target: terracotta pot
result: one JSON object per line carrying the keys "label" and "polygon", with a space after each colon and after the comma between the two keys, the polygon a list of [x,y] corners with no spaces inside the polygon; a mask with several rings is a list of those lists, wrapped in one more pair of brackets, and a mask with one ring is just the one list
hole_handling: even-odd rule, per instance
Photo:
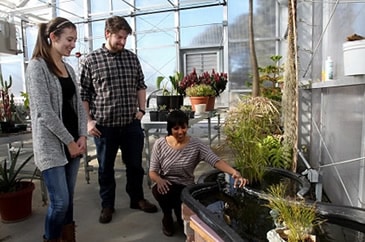
{"label": "terracotta pot", "polygon": [[209,97],[205,96],[206,97],[201,96],[203,97],[190,97],[190,100],[192,108],[193,111],[197,111],[195,109],[195,105],[198,104],[208,104]]}
{"label": "terracotta pot", "polygon": [[25,219],[31,215],[32,211],[32,194],[35,187],[34,182],[21,182],[22,189],[14,192],[0,194],[0,211],[1,219],[3,223],[9,223],[21,221]]}
{"label": "terracotta pot", "polygon": [[206,111],[213,111],[215,106],[215,96],[210,96],[208,100],[207,106],[206,107]]}

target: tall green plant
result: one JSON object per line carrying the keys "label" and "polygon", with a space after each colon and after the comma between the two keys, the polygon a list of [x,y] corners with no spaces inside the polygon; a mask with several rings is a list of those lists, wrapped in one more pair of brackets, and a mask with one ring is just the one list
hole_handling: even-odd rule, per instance
{"label": "tall green plant", "polygon": [[279,108],[279,103],[264,97],[255,97],[247,96],[241,98],[237,105],[229,111],[225,120],[223,128],[223,131],[226,136],[228,146],[232,149],[235,161],[236,168],[240,170],[241,174],[252,182],[261,180],[269,163],[267,156],[269,151],[266,145],[271,144],[268,142],[264,142],[265,138],[274,134],[281,134],[280,124],[281,122]]}

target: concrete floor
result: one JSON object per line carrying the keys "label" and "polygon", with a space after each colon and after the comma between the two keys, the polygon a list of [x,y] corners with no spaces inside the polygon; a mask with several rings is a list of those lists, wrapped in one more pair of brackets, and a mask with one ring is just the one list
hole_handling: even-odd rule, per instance
{"label": "concrete floor", "polygon": [[[137,210],[129,209],[129,198],[124,190],[125,182],[125,173],[122,168],[118,169],[116,176],[117,184],[117,188],[116,211],[110,224],[99,224],[98,219],[100,212],[100,201],[98,193],[97,175],[96,171],[90,172],[90,184],[86,182],[83,168],[80,168],[74,201],[75,219],[77,225],[76,232],[77,241],[84,242],[91,242],[136,241],[146,242],[153,241],[168,241],[175,242],[180,241],[185,241],[185,235],[181,229],[172,237],[168,237],[164,236],[161,230],[161,221],[162,215],[161,210],[154,214],[150,214]],[[47,207],[43,205],[39,181],[35,181],[36,185],[36,189],[33,194],[33,212],[31,216],[22,222],[8,224],[0,223],[0,242],[31,242],[42,241],[44,221]],[[145,183],[145,197],[149,200],[157,205],[146,182]]]}
{"label": "concrete floor", "polygon": [[[77,225],[76,232],[76,237],[78,242],[106,242],[121,241],[126,242],[131,241],[150,242],[154,241],[165,242],[181,242],[186,240],[184,232],[176,225],[177,231],[173,237],[167,237],[162,233],[161,226],[162,213],[160,209],[157,213],[151,214],[129,208],[129,199],[125,191],[125,174],[124,167],[120,160],[120,154],[116,163],[116,175],[117,187],[116,210],[113,216],[113,220],[108,224],[100,224],[98,220],[101,208],[98,192],[97,173],[97,161],[93,160],[89,163],[95,168],[89,173],[90,177],[89,185],[86,181],[84,167],[81,163],[75,194],[74,205],[74,217]],[[23,221],[15,223],[4,224],[0,222],[0,242],[33,242],[42,241],[44,222],[47,207],[43,204],[39,180],[35,180],[36,188],[33,194],[32,215]],[[145,194],[145,198],[157,205],[155,200],[147,183],[147,177],[145,177],[144,188]],[[202,162],[196,170],[196,178],[203,172],[213,168]],[[91,156],[95,151],[92,141],[88,141]],[[6,156],[6,147],[0,147],[0,156]],[[25,143],[25,148],[31,149],[31,143]],[[223,154],[218,154],[225,158]],[[153,139],[150,144],[153,145]]]}

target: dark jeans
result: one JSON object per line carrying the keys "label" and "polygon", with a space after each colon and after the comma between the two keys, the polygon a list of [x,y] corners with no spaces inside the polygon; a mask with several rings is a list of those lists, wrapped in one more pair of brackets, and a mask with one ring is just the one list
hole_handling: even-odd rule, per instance
{"label": "dark jeans", "polygon": [[99,166],[98,173],[98,180],[100,188],[99,192],[102,202],[102,208],[114,208],[115,202],[115,191],[116,187],[114,167],[115,163],[115,160],[118,150],[121,149],[123,162],[126,167],[126,191],[130,198],[131,203],[136,203],[144,198],[143,189],[143,182],[144,170],[142,166],[142,155],[144,143],[144,135],[141,126],[141,121],[136,119],[133,122],[123,127],[108,127],[97,125],[97,129],[99,129],[101,133],[101,138],[94,138]]}
{"label": "dark jeans", "polygon": [[181,196],[182,191],[185,187],[185,185],[177,184],[173,184],[169,186],[169,191],[165,194],[160,194],[157,190],[157,185],[152,186],[152,193],[155,198],[158,202],[164,215],[170,215],[172,214],[172,210],[174,210],[175,215],[178,220],[181,220],[181,203],[182,205]]}

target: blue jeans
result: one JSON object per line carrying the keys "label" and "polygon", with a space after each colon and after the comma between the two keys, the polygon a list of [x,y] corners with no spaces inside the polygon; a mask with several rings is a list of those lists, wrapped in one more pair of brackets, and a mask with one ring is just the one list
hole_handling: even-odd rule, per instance
{"label": "blue jeans", "polygon": [[143,186],[143,182],[144,170],[142,166],[142,155],[144,143],[144,136],[140,120],[134,119],[132,123],[122,127],[108,127],[97,125],[97,129],[101,132],[101,137],[94,139],[96,147],[99,167],[98,170],[98,180],[100,188],[99,192],[101,199],[101,204],[102,208],[114,208],[115,204],[115,194],[116,186],[114,166],[115,164],[115,160],[118,150],[121,149],[122,155],[122,160],[126,167],[126,191],[130,198],[131,204],[134,204],[143,199],[144,199]]}
{"label": "blue jeans", "polygon": [[65,166],[56,167],[48,169],[43,171],[42,174],[44,180],[49,194],[50,204],[49,204],[45,221],[45,238],[50,240],[60,238],[63,225],[73,223],[73,201],[75,185],[76,185],[77,175],[80,163],[80,158],[75,158],[68,162]]}

